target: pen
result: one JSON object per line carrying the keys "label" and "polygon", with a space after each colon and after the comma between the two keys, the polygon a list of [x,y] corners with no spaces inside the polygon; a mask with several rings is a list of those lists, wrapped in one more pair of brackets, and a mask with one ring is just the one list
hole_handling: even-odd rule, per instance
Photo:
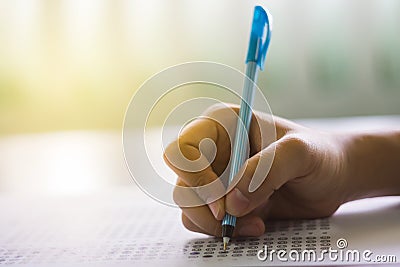
{"label": "pen", "polygon": [[[232,156],[232,162],[229,175],[229,182],[230,184],[246,160],[247,150],[248,149],[244,141],[249,130],[252,114],[252,107],[254,96],[254,87],[257,80],[259,69],[263,70],[265,58],[271,36],[272,18],[261,6],[256,6],[254,10],[252,25],[246,63],[246,75],[247,77],[244,82],[242,96],[239,113],[239,118],[242,122],[242,124],[238,122],[237,124],[235,137]],[[222,233],[224,250],[225,250],[233,234],[234,228],[236,224],[236,217],[226,213],[222,221]]]}

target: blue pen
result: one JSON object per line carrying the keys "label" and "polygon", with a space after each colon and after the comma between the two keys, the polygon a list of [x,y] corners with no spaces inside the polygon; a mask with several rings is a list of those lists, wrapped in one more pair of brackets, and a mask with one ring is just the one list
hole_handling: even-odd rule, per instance
{"label": "blue pen", "polygon": [[[252,105],[254,97],[254,87],[257,80],[259,69],[263,70],[265,59],[271,36],[271,22],[272,17],[260,6],[255,6],[251,32],[248,51],[246,61],[246,76],[250,79],[245,79],[239,113],[239,118],[243,124],[237,123],[233,152],[233,156],[229,178],[229,182],[230,184],[246,160],[247,148],[245,141],[250,126],[252,114]],[[222,232],[224,251],[232,236],[237,218],[227,213],[226,213],[222,223]]]}

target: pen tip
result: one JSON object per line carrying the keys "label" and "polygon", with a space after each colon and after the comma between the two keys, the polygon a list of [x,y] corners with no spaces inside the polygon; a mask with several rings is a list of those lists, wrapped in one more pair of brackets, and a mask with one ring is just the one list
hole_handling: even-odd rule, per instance
{"label": "pen tip", "polygon": [[227,247],[227,246],[230,240],[230,238],[228,237],[223,237],[223,248],[225,252]]}

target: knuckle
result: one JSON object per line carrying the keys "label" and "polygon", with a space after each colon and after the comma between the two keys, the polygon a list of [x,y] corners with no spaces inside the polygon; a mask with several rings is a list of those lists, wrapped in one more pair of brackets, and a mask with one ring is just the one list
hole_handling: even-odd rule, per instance
{"label": "knuckle", "polygon": [[295,153],[299,155],[306,155],[308,151],[308,144],[306,140],[300,136],[296,135],[291,135],[286,137],[285,144],[287,147],[287,149],[289,149]]}
{"label": "knuckle", "polygon": [[239,112],[239,106],[233,104],[225,103],[218,103],[213,105],[207,109],[205,111],[202,115],[210,118],[215,119],[219,122],[237,118],[236,117]]}
{"label": "knuckle", "polygon": [[193,151],[187,149],[187,144],[179,138],[179,139],[174,141],[168,145],[165,149],[163,154],[163,158],[168,167],[169,167],[179,175],[180,172],[184,172],[191,169],[191,165],[189,165],[197,156]]}
{"label": "knuckle", "polygon": [[231,105],[224,103],[217,103],[210,106],[210,107],[205,110],[203,114],[206,115],[210,115],[215,113],[216,112],[220,112],[231,108]]}
{"label": "knuckle", "polygon": [[305,136],[297,135],[293,135],[287,136],[285,142],[283,143],[285,152],[283,154],[287,155],[292,158],[292,162],[296,162],[300,165],[299,170],[304,175],[308,173],[312,170],[316,163],[315,144],[314,146],[313,141]]}

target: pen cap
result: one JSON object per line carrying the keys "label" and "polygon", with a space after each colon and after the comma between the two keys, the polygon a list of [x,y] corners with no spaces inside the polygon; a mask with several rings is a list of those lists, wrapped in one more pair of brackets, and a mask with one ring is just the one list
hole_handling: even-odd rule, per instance
{"label": "pen cap", "polygon": [[272,16],[267,12],[260,6],[255,6],[254,12],[251,31],[248,52],[246,60],[246,64],[250,61],[256,62],[262,71],[264,68],[264,63],[268,47],[270,42],[272,26]]}

